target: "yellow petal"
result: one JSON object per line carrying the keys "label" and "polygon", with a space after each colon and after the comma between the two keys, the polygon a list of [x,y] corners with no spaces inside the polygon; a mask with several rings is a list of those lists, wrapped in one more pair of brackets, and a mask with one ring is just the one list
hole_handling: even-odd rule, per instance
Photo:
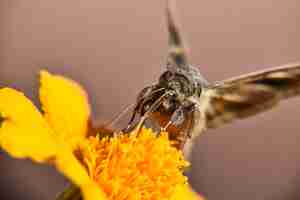
{"label": "yellow petal", "polygon": [[177,186],[175,191],[171,199],[172,200],[180,200],[184,199],[189,200],[205,200],[205,199],[192,190],[187,184],[182,184]]}
{"label": "yellow petal", "polygon": [[99,187],[88,175],[86,170],[79,162],[68,148],[62,148],[58,155],[57,156],[55,162],[57,169],[67,177],[75,184],[81,189],[83,195],[85,200],[105,200],[107,199],[105,195],[101,189]]}
{"label": "yellow petal", "polygon": [[0,114],[3,119],[0,130],[0,146],[11,155],[18,158],[30,158],[36,161],[41,162],[46,160],[52,157],[56,154],[57,150],[57,144],[53,134],[51,130],[44,119],[40,113],[32,103],[22,93],[10,88],[4,88],[0,90]]}
{"label": "yellow petal", "polygon": [[83,185],[82,184],[81,189],[84,199],[85,200],[107,200],[107,197],[105,195],[100,189],[96,183],[91,182],[91,184]]}
{"label": "yellow petal", "polygon": [[59,171],[61,172],[73,182],[80,187],[86,199],[84,200],[95,200],[93,199],[105,200],[105,196],[100,189],[89,177],[86,170],[79,162],[74,155],[66,145],[56,138],[56,136],[43,118],[41,114],[31,102],[30,100],[25,97],[22,93],[10,88],[4,88],[0,90],[0,115],[2,120],[0,128],[0,146],[12,156],[18,158],[30,158],[38,162],[49,161],[50,158],[52,160]]}
{"label": "yellow petal", "polygon": [[48,122],[58,135],[62,141],[65,141],[73,147],[86,135],[89,117],[90,117],[90,109],[87,98],[86,94],[80,85],[73,81],[57,75],[53,75],[45,71],[41,71],[40,76],[41,87],[40,90],[40,100],[42,104],[42,107],[45,113],[45,117]]}

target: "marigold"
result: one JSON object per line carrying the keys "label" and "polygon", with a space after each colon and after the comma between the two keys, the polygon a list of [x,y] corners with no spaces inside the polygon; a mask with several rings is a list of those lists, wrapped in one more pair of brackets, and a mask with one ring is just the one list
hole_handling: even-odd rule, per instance
{"label": "marigold", "polygon": [[191,190],[187,183],[187,179],[183,174],[183,169],[189,164],[184,159],[181,152],[172,146],[166,133],[161,133],[158,137],[149,129],[142,128],[139,133],[134,132],[126,135],[121,133],[116,136],[101,137],[108,134],[104,132],[87,137],[90,114],[90,109],[86,94],[80,85],[69,79],[43,71],[40,74],[40,98],[44,114],[40,113],[36,107],[20,92],[11,88],[0,89],[0,146],[13,157],[20,158],[29,158],[37,162],[54,164],[56,168],[80,188],[85,200],[148,200],[168,199],[172,200],[187,199],[202,199]]}

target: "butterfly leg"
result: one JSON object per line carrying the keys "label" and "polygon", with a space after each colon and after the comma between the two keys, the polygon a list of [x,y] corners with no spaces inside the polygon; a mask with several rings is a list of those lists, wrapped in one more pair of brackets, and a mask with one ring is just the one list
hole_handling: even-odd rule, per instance
{"label": "butterfly leg", "polygon": [[132,129],[134,125],[134,121],[136,117],[137,113],[137,109],[135,108],[127,125],[128,126],[121,131],[125,133],[126,133],[132,130]]}
{"label": "butterfly leg", "polygon": [[161,131],[166,131],[169,126],[172,125],[177,126],[181,124],[184,120],[184,109],[182,105],[181,107],[180,107],[174,111],[174,112],[171,116],[170,120],[168,122],[165,126],[161,128]]}
{"label": "butterfly leg", "polygon": [[[173,95],[173,92],[166,92],[155,101],[149,108],[141,117],[138,123],[135,127],[134,130],[136,131],[137,129],[138,133],[139,133],[145,122],[156,109],[162,104],[165,99]],[[133,123],[135,116],[138,112],[135,108],[135,110],[133,114],[133,120],[131,121],[130,122],[130,128],[133,127]],[[129,129],[125,130],[126,131]]]}
{"label": "butterfly leg", "polygon": [[195,109],[193,104],[192,104],[188,106],[181,106],[175,110],[171,116],[170,120],[168,122],[162,129],[162,131],[164,131],[171,125],[178,126],[183,123],[186,118],[187,114],[193,112],[194,108]]}

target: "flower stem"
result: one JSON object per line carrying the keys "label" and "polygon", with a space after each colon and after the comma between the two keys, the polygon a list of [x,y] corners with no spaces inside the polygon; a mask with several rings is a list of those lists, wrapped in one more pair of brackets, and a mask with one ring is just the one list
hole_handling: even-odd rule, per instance
{"label": "flower stem", "polygon": [[71,185],[65,189],[62,193],[57,196],[56,200],[82,200],[82,196],[79,188],[76,186],[72,184],[73,185]]}

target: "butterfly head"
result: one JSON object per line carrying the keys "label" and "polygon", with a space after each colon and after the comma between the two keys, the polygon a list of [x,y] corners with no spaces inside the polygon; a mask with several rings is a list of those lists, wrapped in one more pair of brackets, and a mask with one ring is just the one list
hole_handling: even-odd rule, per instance
{"label": "butterfly head", "polygon": [[[152,124],[158,124],[160,129],[165,129],[171,126],[177,127],[182,125],[187,121],[192,121],[196,102],[195,99],[201,97],[202,90],[206,83],[207,83],[201,75],[198,68],[193,67],[189,64],[186,49],[179,31],[179,27],[174,16],[174,8],[172,5],[171,0],[167,0],[168,5],[167,6],[166,13],[169,36],[169,49],[167,59],[166,71],[160,76],[158,82],[151,86],[145,88],[139,93],[133,113],[128,126],[130,128],[135,127],[136,123],[133,122],[136,118],[136,114],[140,116],[138,121],[140,125],[149,119],[152,123],[154,121]],[[165,118],[164,122],[161,122],[161,118]],[[182,138],[182,143],[186,142]],[[188,131],[179,131],[183,133]]]}
{"label": "butterfly head", "polygon": [[168,123],[173,124],[181,124],[187,117],[189,113],[192,113],[195,102],[191,101],[191,98],[199,98],[201,94],[202,90],[202,86],[200,82],[195,77],[193,73],[187,73],[186,71],[173,73],[175,71],[166,70],[160,77],[157,83],[151,86],[145,87],[139,94],[137,98],[136,105],[133,115],[134,119],[136,115],[140,115],[140,119],[153,119],[158,122],[157,115],[164,116],[165,119],[165,123],[156,122],[154,123],[159,124],[159,128],[164,128]]}

